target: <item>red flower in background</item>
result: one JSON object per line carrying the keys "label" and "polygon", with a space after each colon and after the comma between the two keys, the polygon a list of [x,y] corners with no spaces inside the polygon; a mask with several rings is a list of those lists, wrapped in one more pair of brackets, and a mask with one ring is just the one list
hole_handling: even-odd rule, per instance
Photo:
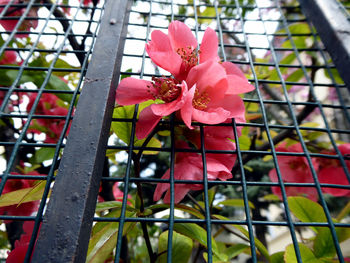
{"label": "red flower in background", "polygon": [[[43,132],[47,135],[45,141],[47,143],[56,143],[60,136],[65,124],[65,119],[49,119],[39,118],[32,121],[29,131],[39,134]],[[43,93],[37,106],[34,114],[53,116],[66,116],[68,113],[68,109],[67,109],[58,105],[58,97],[52,94],[47,93]],[[29,102],[27,106],[27,111],[29,112],[33,105],[37,95],[38,94],[32,93],[29,95]],[[67,133],[67,135],[69,131],[69,127]]]}
{"label": "red flower in background", "polygon": [[[34,222],[32,221],[25,221],[23,225],[23,233],[20,238],[20,240],[16,240],[15,245],[15,247],[11,252],[10,251],[6,260],[6,263],[17,263],[24,262],[25,256],[27,252],[30,242],[34,227]],[[40,232],[40,228],[39,226],[39,230]]]}
{"label": "red flower in background", "polygon": [[[288,183],[314,183],[310,168],[307,161],[306,157],[302,156],[288,156],[278,155],[277,159],[281,174],[283,182]],[[305,196],[314,201],[317,201],[318,198],[316,188],[314,187],[286,186],[285,188],[287,196],[296,196],[300,195]],[[303,150],[300,143],[287,147],[285,143],[284,143],[276,147],[276,151],[281,152],[298,153],[302,153]],[[276,169],[272,169],[269,173],[270,180],[273,182],[278,182],[278,179]],[[282,199],[281,188],[279,187],[272,187],[272,192],[277,195]],[[313,165],[317,170],[317,164],[313,159]]]}
{"label": "red flower in background", "polygon": [[[2,215],[19,216],[30,216],[32,213],[37,211],[38,206],[40,202],[38,201],[33,201],[31,202],[26,202],[19,205],[13,205],[2,207],[0,209],[0,214]],[[5,186],[1,195],[11,192],[22,189],[29,188],[33,186],[35,182],[35,180],[22,179],[8,179],[5,184]],[[29,175],[42,175],[35,171],[33,171],[25,174]],[[6,220],[5,223],[13,221],[11,220]],[[17,175],[19,173],[12,173],[13,175]]]}
{"label": "red flower in background", "polygon": [[[343,168],[339,160],[335,159],[323,158],[316,158],[319,167],[318,178],[320,183],[333,184],[345,185],[349,186],[349,182],[347,178]],[[332,188],[328,187],[322,187],[322,190],[326,193],[330,194],[334,196],[350,196],[350,189]],[[350,155],[350,144],[343,144],[338,146],[339,151],[343,155]],[[331,151],[326,151],[322,153],[333,155],[336,155],[335,150]],[[346,167],[350,172],[350,161],[345,159]]]}
{"label": "red flower in background", "polygon": [[17,57],[18,57],[16,52],[14,51],[6,50],[8,51],[5,51],[0,61],[0,65],[13,64],[18,64],[16,63],[17,61]]}
{"label": "red flower in background", "polygon": [[[30,27],[35,29],[38,25],[38,20],[36,19],[25,19],[20,26],[19,25],[18,31],[30,31]],[[18,19],[12,20],[0,19],[0,24],[8,31],[13,31],[16,26],[18,22],[19,18]],[[21,7],[19,10],[14,10],[18,7],[11,7],[6,11],[10,14],[5,16],[6,17],[20,17],[24,14],[26,7],[24,4],[22,9]],[[31,8],[27,15],[29,17],[37,17],[37,8]],[[10,3],[12,1],[8,0],[0,0],[0,5],[6,5]],[[17,34],[16,37],[21,38],[27,37],[29,35],[27,34]],[[18,4],[23,4],[23,1],[16,0],[12,3],[13,5]],[[0,8],[0,12],[2,12],[3,8]]]}

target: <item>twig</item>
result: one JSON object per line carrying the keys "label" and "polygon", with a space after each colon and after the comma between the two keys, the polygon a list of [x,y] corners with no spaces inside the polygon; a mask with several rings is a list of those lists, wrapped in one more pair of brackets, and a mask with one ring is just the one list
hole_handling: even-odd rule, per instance
{"label": "twig", "polygon": [[[67,32],[69,28],[70,25],[64,13],[57,8],[55,8],[53,12],[53,15],[57,18],[64,18],[62,19],[58,19],[62,26],[65,32]],[[80,46],[75,37],[75,36],[69,33],[68,35],[68,39],[74,51],[83,51]],[[85,59],[85,55],[83,53],[77,52],[73,54],[75,54],[81,65],[83,65]],[[52,7],[52,2],[51,4],[50,0],[42,0],[45,5],[45,6],[49,11]]]}

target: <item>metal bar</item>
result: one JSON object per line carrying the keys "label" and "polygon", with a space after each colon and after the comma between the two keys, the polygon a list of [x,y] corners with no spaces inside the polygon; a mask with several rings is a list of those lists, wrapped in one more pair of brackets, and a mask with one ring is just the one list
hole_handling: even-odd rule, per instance
{"label": "metal bar", "polygon": [[325,45],[335,64],[341,76],[350,91],[350,76],[348,73],[348,69],[350,66],[350,22],[342,10],[340,4],[335,0],[298,0],[305,14],[312,22]]}
{"label": "metal bar", "polygon": [[98,38],[85,80],[85,84],[81,94],[77,108],[56,180],[35,248],[32,260],[34,262],[85,262],[86,255],[101,175],[109,132],[110,123],[115,99],[115,90],[119,77],[119,70],[121,61],[116,58],[120,58],[123,51],[126,29],[125,25],[128,19],[130,1],[116,0],[106,2],[105,9]]}

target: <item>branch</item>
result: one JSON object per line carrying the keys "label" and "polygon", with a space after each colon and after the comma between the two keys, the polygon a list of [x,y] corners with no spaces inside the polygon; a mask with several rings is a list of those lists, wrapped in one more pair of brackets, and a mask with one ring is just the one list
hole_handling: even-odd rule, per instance
{"label": "branch", "polygon": [[[62,19],[58,19],[62,26],[65,32],[67,32],[69,28],[70,24],[67,20],[67,19],[64,13],[57,8],[55,8],[53,12],[53,15],[57,18],[64,18]],[[77,41],[75,37],[75,36],[70,33],[68,35],[68,39],[74,51],[84,51]],[[79,61],[82,66],[83,64],[85,59],[85,55],[83,53],[77,52],[79,53],[74,53]],[[52,2],[51,4],[50,0],[42,0],[45,5],[45,6],[49,11],[52,7]]]}

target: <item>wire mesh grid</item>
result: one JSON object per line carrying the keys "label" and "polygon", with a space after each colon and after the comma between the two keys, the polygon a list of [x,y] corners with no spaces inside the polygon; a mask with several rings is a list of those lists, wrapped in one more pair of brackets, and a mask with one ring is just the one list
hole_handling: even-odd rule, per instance
{"label": "wire mesh grid", "polygon": [[[55,3],[48,1],[2,1],[0,8],[0,23],[4,29],[1,33],[1,60],[0,64],[1,80],[0,90],[1,116],[0,127],[1,165],[0,163],[2,203],[0,219],[5,223],[6,227],[2,230],[7,236],[2,236],[2,258],[6,257],[5,249],[14,249],[24,230],[31,240],[24,261],[29,261],[48,197],[50,193],[50,187],[55,178],[70,126],[74,114],[76,102],[80,92],[87,66],[93,47],[102,14],[102,5],[94,6],[87,6],[77,1],[71,5]],[[31,194],[37,191],[36,198]],[[12,192],[13,196],[5,197]]]}
{"label": "wire mesh grid", "polygon": [[[130,141],[112,136],[109,142],[107,156],[118,163],[117,167],[111,168],[109,178],[103,178],[101,182],[119,182],[124,194],[123,205],[116,217],[95,217],[95,222],[119,222],[115,261],[127,259],[126,253],[137,259],[148,255],[136,251],[150,249],[162,253],[156,242],[139,244],[132,234],[126,235],[129,231],[139,232],[147,226],[152,234],[150,240],[157,240],[163,231],[168,230],[167,258],[168,262],[175,258],[173,233],[182,232],[182,227],[195,223],[206,229],[206,248],[200,248],[192,253],[191,261],[195,262],[204,251],[209,262],[217,260],[216,242],[212,240],[222,231],[228,236],[237,234],[226,225],[243,225],[249,238],[241,237],[243,241],[249,244],[251,261],[255,262],[265,257],[259,249],[262,241],[269,246],[270,251],[284,251],[288,243],[272,247],[278,235],[286,235],[295,252],[297,262],[303,262],[303,250],[300,246],[305,228],[318,226],[329,229],[332,239],[330,246],[335,248],[337,261],[344,262],[344,252],[337,235],[338,227],[349,227],[349,223],[333,221],[332,217],[340,210],[331,204],[335,198],[325,194],[324,188],[336,191],[349,191],[349,174],[346,155],[337,147],[340,141],[349,142],[349,115],[348,92],[311,23],[303,15],[298,4],[293,1],[193,1],[189,3],[178,1],[135,1],[131,13],[121,70],[122,78],[129,76],[144,79],[170,74],[153,64],[145,51],[144,46],[151,38],[151,32],[155,30],[166,30],[171,21],[178,20],[186,22],[200,43],[207,25],[215,29],[219,39],[219,53],[222,60],[234,62],[249,76],[249,81],[256,86],[256,91],[245,96],[244,100],[247,112],[247,123],[230,123],[216,126],[218,134],[224,125],[231,127],[235,132],[236,150],[232,152],[219,149],[205,149],[203,133],[207,126],[197,123],[195,130],[202,135],[200,145],[189,149],[176,146],[177,130],[182,124],[176,120],[176,116],[161,121],[158,127],[169,127],[170,133],[156,137],[162,142],[160,148],[147,146],[134,141],[138,108],[132,115],[122,114],[116,110],[113,116],[112,131],[118,134],[119,123],[129,131]],[[308,221],[299,221],[291,211],[287,197],[296,194],[294,190],[305,196],[312,192],[313,200],[318,200],[324,214],[324,219],[312,219]],[[192,180],[174,176],[176,169],[176,157],[179,152],[197,152],[201,156],[203,165],[203,180]],[[209,181],[206,175],[207,157],[211,153],[224,155],[228,158],[236,158],[236,163],[232,170],[233,178],[226,181]],[[161,182],[168,182],[170,200],[167,214],[157,214],[161,209],[152,208],[154,187]],[[319,180],[319,164],[333,160],[342,166],[340,173],[344,174],[344,183]],[[194,184],[201,185],[202,191],[194,191],[187,195],[182,203],[199,210],[202,216],[191,215],[188,211],[182,214],[177,212],[184,209],[173,201],[180,187]],[[126,207],[128,194],[143,196],[141,212],[150,208],[151,215],[135,215]],[[299,179],[286,179],[285,160],[303,160],[293,165],[294,173],[306,169],[310,179],[303,181]],[[217,205],[223,198],[240,198],[242,206],[233,208]],[[138,151],[156,151],[158,155],[145,155],[138,161]],[[337,197],[339,207],[345,206],[348,197]],[[317,144],[318,140],[327,142],[328,151],[324,151]],[[159,179],[169,169],[170,179]],[[280,195],[280,199],[271,197],[271,189]],[[238,140],[237,130],[242,128],[243,135]],[[268,177],[273,169],[276,178]],[[277,216],[270,216],[277,207]],[[153,227],[161,222],[161,229]],[[331,100],[331,93],[337,98]],[[226,245],[230,242],[238,242],[232,238]],[[250,136],[251,142],[244,140]],[[140,169],[144,172],[137,176]],[[250,209],[253,202],[255,209]],[[220,215],[230,217],[224,219]]]}
{"label": "wire mesh grid", "polygon": [[[303,16],[299,6],[295,1],[254,0],[198,1],[134,1],[131,11],[121,68],[121,78],[132,77],[149,80],[153,77],[169,76],[168,72],[154,65],[145,50],[145,45],[154,30],[166,31],[170,22],[178,19],[189,26],[200,44],[207,26],[215,29],[219,40],[219,54],[222,61],[230,61],[239,66],[256,89],[244,96],[247,123],[233,121],[212,126],[194,122],[194,132],[201,138],[189,148],[177,144],[179,133],[184,125],[175,115],[161,120],[153,134],[157,140],[141,141],[135,139],[139,107],[115,108],[103,171],[99,196],[86,261],[145,262],[159,260],[171,262],[189,253],[177,250],[179,234],[190,236],[199,246],[191,245],[191,263],[206,257],[207,262],[224,261],[256,261],[283,262],[284,250],[295,251],[295,262],[304,262],[305,247],[302,243],[310,234],[310,229],[328,236],[329,259],[341,262],[350,254],[343,242],[350,226],[346,216],[350,176],[347,152],[340,145],[349,141],[349,112],[348,91],[309,20]],[[19,189],[33,186],[40,191],[40,205],[36,204],[34,210],[21,209],[22,203],[12,216],[3,211],[0,217],[7,225],[30,220],[35,224],[25,261],[29,261],[50,190],[65,144],[64,134],[68,131],[93,45],[103,9],[102,4],[95,7],[77,2],[73,5],[59,5],[44,1],[39,4],[32,0],[24,3],[14,3],[0,6],[2,20],[17,21],[13,29],[1,32],[2,40],[1,54],[13,51],[17,53],[16,63],[0,63],[3,82],[0,88],[1,107],[3,163],[7,165],[1,172],[2,195],[13,179],[22,183]],[[208,159],[214,156],[236,161],[232,169],[232,178],[224,181],[212,181],[207,178]],[[202,170],[200,177],[192,180],[175,176],[178,156],[182,153],[196,155]],[[235,150],[223,150],[220,146],[207,148],[204,135],[212,127],[217,134],[228,127],[234,131]],[[297,193],[319,203],[319,215],[304,221],[296,212],[294,203],[287,198]],[[168,183],[169,204],[155,203],[153,199],[155,187],[161,183]],[[194,186],[191,190],[180,203],[174,202],[179,189]],[[331,180],[321,180],[320,167],[326,167]],[[289,169],[306,175],[301,179],[290,175]],[[41,131],[35,124],[49,127],[53,123],[56,127]],[[29,43],[17,37],[29,33]],[[46,186],[35,183],[31,180],[47,181]],[[168,169],[170,176],[166,179],[160,179]],[[343,175],[340,181],[335,179],[335,173]],[[349,3],[342,0],[346,10]],[[118,200],[118,204],[104,201]],[[32,194],[21,198],[34,198]],[[17,8],[24,11],[17,15]],[[32,26],[38,20],[39,26]],[[280,241],[282,236],[288,240]]]}

